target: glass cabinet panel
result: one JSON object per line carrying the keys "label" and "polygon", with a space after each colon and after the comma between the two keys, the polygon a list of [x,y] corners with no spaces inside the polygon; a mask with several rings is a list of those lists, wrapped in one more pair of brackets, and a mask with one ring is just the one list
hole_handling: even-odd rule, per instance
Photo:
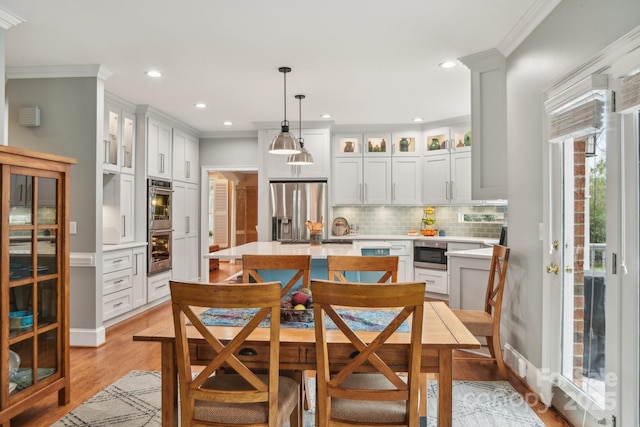
{"label": "glass cabinet panel", "polygon": [[38,230],[37,245],[37,275],[42,276],[57,273],[57,229],[52,229],[46,228]]}
{"label": "glass cabinet panel", "polygon": [[135,125],[134,118],[124,115],[123,118],[124,119],[122,133],[123,131],[122,154],[123,158],[122,163],[123,168],[133,169],[133,155],[134,145]]}
{"label": "glass cabinet panel", "polygon": [[10,206],[11,208],[9,220],[10,225],[28,224],[32,224],[33,218],[32,214],[33,194],[33,178],[34,177],[16,174],[10,174]]}
{"label": "glass cabinet panel", "polygon": [[107,134],[104,143],[104,163],[110,165],[118,165],[119,132],[119,127],[120,117],[119,112],[108,111]]}

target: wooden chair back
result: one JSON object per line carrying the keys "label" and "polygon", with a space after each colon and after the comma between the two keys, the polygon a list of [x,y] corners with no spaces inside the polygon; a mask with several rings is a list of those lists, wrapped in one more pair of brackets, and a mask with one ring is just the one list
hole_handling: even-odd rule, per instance
{"label": "wooden chair back", "polygon": [[[313,279],[312,284],[314,302],[317,372],[317,418],[320,426],[332,425],[333,421],[332,405],[337,405],[336,399],[353,403],[356,411],[363,407],[364,400],[370,402],[384,414],[384,405],[393,401],[405,401],[404,423],[399,425],[419,426],[419,401],[421,350],[425,284],[418,282],[387,284],[338,282]],[[396,314],[376,337],[364,342],[335,308],[336,306],[361,309],[393,309]],[[408,370],[406,380],[402,378],[389,366],[380,352],[385,344],[405,321],[410,325],[410,342]],[[353,345],[355,351],[348,357],[332,354],[332,348],[327,343],[326,317],[333,321],[339,330]],[[373,378],[372,373],[382,379],[383,388],[377,389],[352,388],[349,383],[358,376],[368,379]],[[390,420],[378,420],[385,425]],[[358,421],[352,420],[354,425],[358,425]],[[356,374],[364,371],[368,373]]]}
{"label": "wooden chair back", "polygon": [[382,274],[377,283],[385,283],[389,281],[393,283],[397,282],[399,256],[327,256],[328,279],[346,282],[350,281],[345,274],[347,272],[379,272]]}
{"label": "wooden chair back", "polygon": [[[194,400],[198,400],[221,403],[236,403],[240,404],[262,402],[268,405],[268,425],[273,426],[277,424],[279,361],[280,302],[280,282],[274,282],[255,284],[234,284],[220,283],[208,284],[171,281],[170,285],[176,342],[182,421],[182,425],[191,425],[194,421]],[[206,327],[198,316],[199,308],[212,308],[256,308],[256,312],[231,341],[225,344]],[[270,314],[270,338],[268,383],[264,382],[245,365],[236,355],[251,332],[257,328]],[[189,345],[187,331],[189,321],[211,348],[216,356],[196,375],[192,370],[191,360],[193,348]],[[214,390],[203,387],[209,378],[223,365],[229,366],[251,386],[242,389]]]}
{"label": "wooden chair back", "polygon": [[493,249],[486,292],[485,299],[485,311],[494,317],[494,324],[497,322],[499,334],[499,325],[501,314],[501,309],[505,283],[508,264],[509,262],[510,248],[496,244]]}
{"label": "wooden chair back", "polygon": [[252,279],[257,283],[263,283],[265,280],[260,275],[258,270],[293,270],[293,276],[284,285],[281,290],[281,295],[284,296],[293,288],[300,279],[302,279],[302,288],[310,288],[311,255],[248,255],[244,254],[242,258],[243,268],[243,283],[249,283]]}

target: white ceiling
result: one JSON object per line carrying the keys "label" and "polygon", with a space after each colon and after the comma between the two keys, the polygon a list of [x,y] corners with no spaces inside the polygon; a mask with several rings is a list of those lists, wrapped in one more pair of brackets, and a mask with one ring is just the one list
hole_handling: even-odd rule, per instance
{"label": "white ceiling", "polygon": [[[322,113],[332,113],[335,126],[412,123],[414,116],[429,122],[470,114],[470,71],[463,65],[447,70],[438,67],[439,63],[497,47],[506,56],[560,0],[332,0],[316,1],[294,0],[0,0],[0,8],[26,21],[5,31],[5,58],[7,67],[62,66],[101,64],[114,74],[105,81],[105,89],[135,104],[147,104],[195,128],[205,135],[217,132],[256,130],[256,123],[281,122],[284,114],[283,76],[277,67],[288,66],[293,70],[287,77],[287,117],[294,132],[298,127],[299,105],[294,94],[307,95],[302,104],[302,122],[318,122]],[[163,78],[151,79],[143,73],[152,68],[162,71]],[[205,102],[209,107],[201,111],[192,106],[197,102]],[[224,120],[232,121],[234,126],[222,126]]]}

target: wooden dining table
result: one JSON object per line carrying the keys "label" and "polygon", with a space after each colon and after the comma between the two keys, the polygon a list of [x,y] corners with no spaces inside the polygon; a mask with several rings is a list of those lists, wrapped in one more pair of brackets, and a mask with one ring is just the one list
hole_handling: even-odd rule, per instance
{"label": "wooden dining table", "polygon": [[[452,363],[453,351],[457,349],[480,349],[480,342],[466,329],[444,302],[425,301],[422,342],[421,372],[437,374],[438,386],[438,426],[452,426]],[[161,344],[162,426],[178,426],[178,388],[175,343],[175,336],[172,319],[169,318],[134,335],[133,340],[157,342]],[[293,329],[282,327],[280,331],[280,366],[282,370],[316,370],[315,332],[313,328],[305,329]],[[258,328],[252,334],[237,356],[251,368],[261,368],[268,367],[268,357],[269,328]],[[408,362],[407,354],[410,333],[406,332],[396,332],[387,342],[380,356],[397,372],[407,371]],[[349,340],[336,330],[327,330],[327,343],[340,349],[335,351],[340,354],[331,364],[347,364],[355,350]],[[205,365],[213,356],[211,348],[204,341],[194,327],[187,327],[190,345],[198,347],[192,352],[194,365]],[[231,326],[209,326],[220,340],[231,340],[240,328]],[[358,334],[366,341],[375,337],[378,332],[362,331]]]}

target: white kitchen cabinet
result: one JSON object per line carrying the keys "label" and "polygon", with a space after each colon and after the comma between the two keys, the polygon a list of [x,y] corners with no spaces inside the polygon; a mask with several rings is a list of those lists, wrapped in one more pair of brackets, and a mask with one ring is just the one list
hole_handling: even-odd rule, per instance
{"label": "white kitchen cabinet", "polygon": [[102,320],[105,321],[129,311],[133,308],[132,297],[132,291],[133,253],[131,248],[103,252],[103,261],[102,300],[103,303]]}
{"label": "white kitchen cabinet", "polygon": [[[313,157],[313,165],[289,165],[287,162],[289,156],[272,154],[268,154],[267,163],[268,175],[270,179],[328,179],[330,175],[330,134],[329,129],[302,129],[302,135],[304,142],[304,146]],[[280,132],[275,130],[268,131],[268,143]],[[298,138],[299,132],[294,131],[294,135]]]}
{"label": "white kitchen cabinet", "polygon": [[164,272],[162,273],[154,274],[148,278],[147,287],[147,296],[148,302],[152,302],[156,300],[169,295],[170,293],[170,289],[169,282],[171,278],[171,272]]}
{"label": "white kitchen cabinet", "polygon": [[172,270],[171,279],[182,280],[196,280],[199,275],[198,234],[198,186],[186,183],[174,182],[173,189],[173,215]]}
{"label": "white kitchen cabinet", "polygon": [[363,161],[362,157],[357,157],[340,157],[334,158],[334,164],[332,177],[333,195],[333,205],[355,205],[362,204],[363,178],[362,167],[363,169]]}
{"label": "white kitchen cabinet", "polygon": [[475,146],[482,150],[472,150],[473,176],[473,197],[478,200],[486,200],[507,199],[507,157],[506,58],[496,49],[490,49],[460,59],[462,63],[471,70],[471,113],[472,121],[471,128]]}
{"label": "white kitchen cabinet", "polygon": [[427,298],[449,301],[449,287],[447,270],[441,270],[421,268],[414,268],[414,281],[422,282],[426,283],[425,296]]}
{"label": "white kitchen cabinet", "polygon": [[365,157],[363,163],[363,203],[369,205],[381,205],[390,204],[392,200],[391,195],[391,189],[392,185],[391,178],[391,157]]}
{"label": "white kitchen cabinet", "polygon": [[360,241],[363,242],[367,242],[362,244],[370,247],[374,247],[378,244],[382,243],[391,245],[389,249],[389,255],[398,256],[399,260],[398,267],[398,277],[397,279],[399,282],[412,281],[414,277],[413,268],[413,242],[410,240],[381,240],[379,241],[373,240]]}
{"label": "white kitchen cabinet", "polygon": [[172,176],[171,166],[172,166],[171,158],[172,138],[172,127],[168,124],[154,118],[149,117],[147,120],[147,172],[148,177],[170,180]]}
{"label": "white kitchen cabinet", "polygon": [[103,177],[103,244],[119,244],[133,241],[135,237],[134,221],[135,207],[135,176],[126,174],[105,174]]}
{"label": "white kitchen cabinet", "polygon": [[472,179],[471,174],[471,153],[469,124],[464,123],[449,127],[429,130],[424,132],[424,154],[422,162],[422,203],[432,205],[461,204],[468,204],[473,203],[471,192]]}
{"label": "white kitchen cabinet", "polygon": [[421,159],[418,157],[398,157],[394,156],[392,159],[391,172],[392,170],[392,204],[397,205],[407,205],[414,206],[422,204],[421,183],[422,179],[421,166]]}
{"label": "white kitchen cabinet", "polygon": [[134,247],[132,253],[133,257],[132,262],[132,307],[135,308],[142,306],[147,302],[146,264],[147,259],[146,254],[146,246]]}
{"label": "white kitchen cabinet", "polygon": [[[333,205],[354,205],[361,204],[370,205],[407,204],[411,205],[420,204],[420,192],[415,193],[420,181],[420,164],[418,158],[398,156],[397,160],[392,157],[393,145],[391,134],[385,133],[376,134],[338,134],[334,136],[333,147]],[[395,161],[398,168],[396,175],[393,166]],[[409,169],[402,169],[406,164]]]}
{"label": "white kitchen cabinet", "polygon": [[[448,255],[448,263],[450,275],[450,307],[456,309],[484,310],[484,305],[491,260],[492,248],[486,248],[458,254]],[[448,253],[452,249],[448,246]]]}
{"label": "white kitchen cabinet", "polygon": [[197,184],[199,180],[199,143],[197,138],[179,129],[174,128],[172,138],[172,166],[173,180]]}
{"label": "white kitchen cabinet", "polygon": [[109,96],[104,109],[104,121],[103,160],[102,162],[103,172],[107,172],[135,174],[135,132],[136,122],[134,109],[125,107],[120,102],[109,100]]}

